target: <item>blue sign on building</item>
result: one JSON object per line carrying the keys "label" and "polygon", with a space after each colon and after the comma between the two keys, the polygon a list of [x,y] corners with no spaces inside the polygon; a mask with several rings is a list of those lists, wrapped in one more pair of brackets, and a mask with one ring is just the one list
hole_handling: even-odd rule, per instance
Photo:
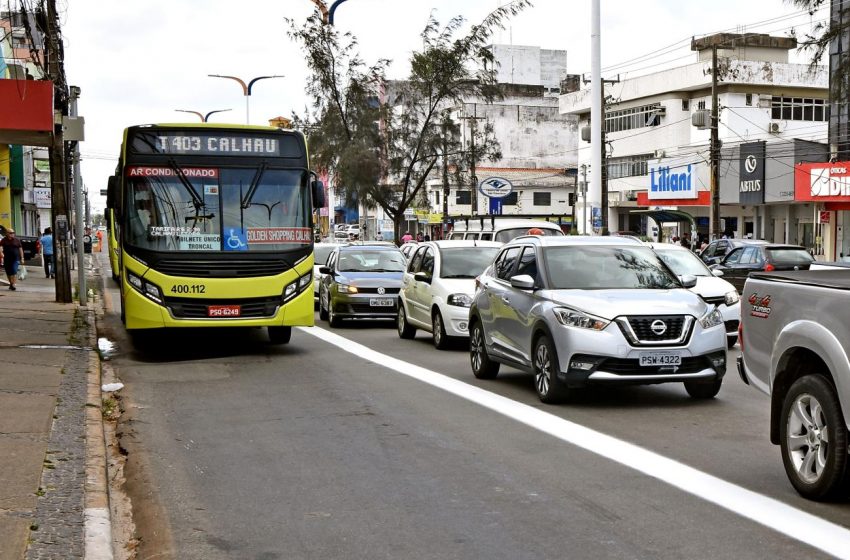
{"label": "blue sign on building", "polygon": [[592,227],[602,227],[602,211],[601,207],[592,207],[591,209]]}

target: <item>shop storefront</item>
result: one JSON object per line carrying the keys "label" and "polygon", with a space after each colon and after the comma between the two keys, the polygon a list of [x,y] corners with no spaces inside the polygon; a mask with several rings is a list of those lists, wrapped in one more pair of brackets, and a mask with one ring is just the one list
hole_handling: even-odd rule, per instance
{"label": "shop storefront", "polygon": [[812,213],[813,231],[816,241],[822,247],[825,260],[841,260],[850,261],[850,162],[836,162],[834,163],[803,163],[795,166],[795,200],[809,205]]}
{"label": "shop storefront", "polygon": [[[649,163],[648,188],[646,192],[638,192],[637,197],[637,206],[643,209],[664,209],[685,211],[693,218],[693,222],[686,220],[659,223],[650,218],[645,231],[638,232],[656,241],[671,241],[673,237],[708,236],[708,209],[710,205],[709,178],[709,170],[707,164],[684,159],[667,159],[662,161]],[[696,224],[696,232],[691,230]]]}

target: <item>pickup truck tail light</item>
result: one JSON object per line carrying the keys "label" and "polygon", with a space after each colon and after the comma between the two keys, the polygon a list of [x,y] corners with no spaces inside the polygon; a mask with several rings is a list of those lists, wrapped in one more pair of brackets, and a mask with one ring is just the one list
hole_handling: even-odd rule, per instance
{"label": "pickup truck tail light", "polygon": [[773,264],[769,263],[765,266],[764,270],[767,271],[773,271],[775,270],[775,266]]}

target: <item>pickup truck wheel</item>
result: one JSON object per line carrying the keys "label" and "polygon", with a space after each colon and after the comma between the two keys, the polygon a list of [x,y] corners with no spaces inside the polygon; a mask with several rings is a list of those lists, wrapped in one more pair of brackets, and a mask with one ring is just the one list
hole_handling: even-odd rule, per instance
{"label": "pickup truck wheel", "polygon": [[850,461],[848,457],[848,431],[843,419],[839,403],[832,384],[822,375],[809,375],[799,379],[791,386],[783,402],[780,423],[780,440],[783,462],[788,478],[799,494],[808,499],[826,501],[845,497],[850,483]]}
{"label": "pickup truck wheel", "polygon": [[491,361],[487,353],[483,329],[480,322],[476,321],[471,328],[470,339],[470,362],[474,376],[479,379],[494,379],[498,374],[500,367],[499,363]]}
{"label": "pickup truck wheel", "polygon": [[562,402],[568,396],[568,390],[564,384],[557,379],[558,363],[557,354],[553,344],[547,336],[541,336],[536,342],[533,355],[533,367],[535,378],[535,388],[539,398],[543,403],[552,404]]}
{"label": "pickup truck wheel", "polygon": [[687,381],[683,383],[687,392],[692,398],[699,399],[709,399],[713,398],[718,394],[722,384],[722,379],[718,379],[710,382],[700,381]]}
{"label": "pickup truck wheel", "polygon": [[414,339],[416,331],[415,327],[411,326],[407,320],[405,310],[403,303],[399,300],[397,319],[397,328],[398,336],[403,339]]}

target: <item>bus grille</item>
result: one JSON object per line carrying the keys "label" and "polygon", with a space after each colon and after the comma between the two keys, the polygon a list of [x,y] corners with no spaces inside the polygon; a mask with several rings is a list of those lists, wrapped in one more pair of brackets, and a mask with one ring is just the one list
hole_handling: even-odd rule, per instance
{"label": "bus grille", "polygon": [[169,260],[165,259],[155,264],[154,269],[164,274],[171,276],[206,278],[242,278],[272,276],[280,274],[290,269],[290,264],[283,260]]}
{"label": "bus grille", "polygon": [[261,318],[274,316],[281,303],[281,296],[272,297],[235,299],[210,299],[176,298],[165,298],[164,303],[174,317],[184,319],[208,319],[208,307],[212,305],[241,305],[240,319],[249,318]]}

